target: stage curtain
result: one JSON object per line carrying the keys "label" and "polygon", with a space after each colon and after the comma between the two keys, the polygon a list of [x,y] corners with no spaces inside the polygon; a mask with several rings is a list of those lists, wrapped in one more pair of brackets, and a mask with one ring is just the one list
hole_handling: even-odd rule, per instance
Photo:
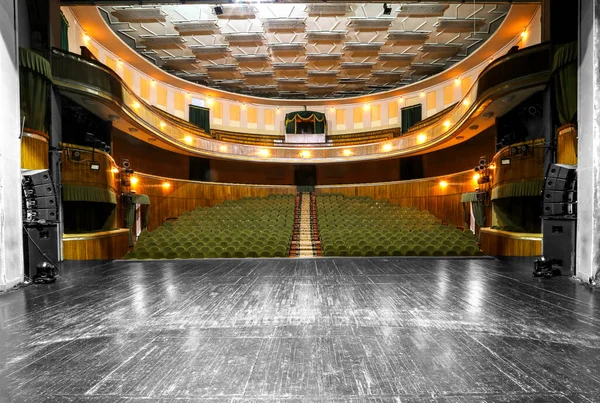
{"label": "stage curtain", "polygon": [[210,109],[196,106],[193,105],[189,105],[189,122],[199,127],[207,133],[210,133]]}
{"label": "stage curtain", "polygon": [[553,65],[553,79],[555,98],[558,114],[561,125],[565,125],[576,121],[577,107],[577,42],[573,42],[559,47],[555,50]]}
{"label": "stage curtain", "polygon": [[298,111],[286,114],[285,119],[285,126],[287,134],[296,134],[296,120],[305,121],[313,121],[314,125],[314,134],[321,134],[326,132],[327,124],[325,115],[322,113],[310,111]]}
{"label": "stage curtain", "polygon": [[461,201],[462,203],[475,202],[477,201],[477,192],[470,192],[466,193],[463,193],[461,196]]}
{"label": "stage curtain", "polygon": [[69,50],[68,31],[69,25],[63,13],[61,11],[61,49],[66,51],[70,51]]}
{"label": "stage curtain", "polygon": [[414,125],[422,120],[422,104],[415,105],[401,109],[401,123],[402,133],[406,132]]}
{"label": "stage curtain", "polygon": [[47,133],[46,120],[46,113],[48,98],[48,93],[52,79],[51,66],[48,60],[28,49],[19,48],[20,108],[21,116],[25,118],[25,127],[41,132]]}
{"label": "stage curtain", "polygon": [[104,203],[117,204],[117,196],[112,190],[105,188],[91,186],[87,186],[63,184],[62,191],[62,201],[69,201],[92,202]]}
{"label": "stage curtain", "polygon": [[484,203],[476,201],[475,202],[471,202],[471,204],[475,221],[478,227],[481,228],[485,226],[485,221],[486,217],[485,214],[485,207]]}
{"label": "stage curtain", "polygon": [[492,194],[491,199],[494,200],[502,198],[513,197],[540,196],[542,192],[543,188],[543,180],[537,180],[539,181],[518,182],[510,183],[503,185],[498,186],[492,189]]}

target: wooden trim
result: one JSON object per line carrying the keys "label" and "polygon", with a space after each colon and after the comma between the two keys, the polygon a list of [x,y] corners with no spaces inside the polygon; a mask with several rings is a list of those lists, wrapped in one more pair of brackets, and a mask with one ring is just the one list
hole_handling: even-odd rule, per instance
{"label": "wooden trim", "polygon": [[63,254],[65,260],[103,260],[118,259],[124,256],[129,250],[129,230],[125,229],[118,229],[114,230],[91,233],[79,234],[63,234]]}
{"label": "wooden trim", "polygon": [[25,132],[23,135],[20,146],[21,168],[26,169],[48,169],[49,165],[49,144],[46,137],[33,133]]}
{"label": "wooden trim", "polygon": [[532,233],[517,233],[487,228],[481,228],[481,247],[483,252],[488,255],[495,256],[540,256],[542,253],[542,234]]}

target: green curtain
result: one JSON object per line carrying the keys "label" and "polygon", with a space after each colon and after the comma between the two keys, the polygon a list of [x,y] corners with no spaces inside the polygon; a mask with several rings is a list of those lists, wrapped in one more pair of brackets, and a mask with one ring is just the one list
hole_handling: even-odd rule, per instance
{"label": "green curtain", "polygon": [[418,104],[413,106],[407,107],[401,109],[401,121],[402,133],[406,132],[414,125],[422,120],[422,105]]}
{"label": "green curtain", "polygon": [[207,133],[210,133],[210,109],[196,106],[192,105],[189,105],[189,122],[199,127]]}
{"label": "green curtain", "polygon": [[578,84],[577,79],[577,42],[572,42],[556,49],[554,56],[553,67],[553,79],[555,98],[560,124],[565,125],[571,123],[575,123],[577,110],[577,88]]}
{"label": "green curtain", "polygon": [[20,106],[21,116],[25,118],[25,127],[41,132],[47,132],[46,121],[46,113],[49,90],[52,79],[51,66],[48,60],[28,49],[19,48],[19,71],[20,93]]}
{"label": "green curtain", "polygon": [[491,199],[494,200],[502,198],[513,197],[540,196],[542,192],[543,188],[543,180],[536,180],[538,181],[518,182],[509,183],[507,184],[498,186],[492,189],[492,194]]}
{"label": "green curtain", "polygon": [[62,189],[62,201],[94,202],[101,203],[107,203],[115,205],[117,204],[117,198],[116,193],[109,189],[100,187],[90,186],[86,186],[63,184]]}
{"label": "green curtain", "polygon": [[[481,228],[485,226],[485,218],[486,220],[485,211],[485,205],[483,202],[475,201],[476,202],[471,202],[471,204],[475,221],[478,227]],[[479,239],[479,235],[478,233],[478,237]]]}
{"label": "green curtain", "polygon": [[63,13],[61,11],[61,49],[67,51],[69,51],[69,47],[68,32],[69,24],[65,17]]}
{"label": "green curtain", "polygon": [[303,122],[312,122],[314,125],[314,134],[321,134],[326,132],[327,124],[325,115],[322,113],[310,111],[297,111],[286,114],[285,119],[285,126],[287,134],[293,134],[297,133],[296,128],[296,121],[299,120]]}

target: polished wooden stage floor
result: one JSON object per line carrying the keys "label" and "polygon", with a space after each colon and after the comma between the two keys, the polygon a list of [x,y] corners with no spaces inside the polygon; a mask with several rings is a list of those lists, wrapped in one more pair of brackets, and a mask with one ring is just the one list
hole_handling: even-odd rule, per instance
{"label": "polished wooden stage floor", "polygon": [[129,262],[71,265],[54,285],[32,286],[0,296],[0,402],[288,402],[600,402],[600,299],[597,292],[566,277],[545,280],[531,277],[531,262],[522,265],[492,260],[457,260],[372,258],[279,259]]}

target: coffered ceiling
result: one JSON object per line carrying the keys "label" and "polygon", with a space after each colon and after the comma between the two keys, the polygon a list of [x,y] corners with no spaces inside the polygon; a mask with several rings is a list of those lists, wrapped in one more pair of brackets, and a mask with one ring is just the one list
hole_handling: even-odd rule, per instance
{"label": "coffered ceiling", "polygon": [[374,93],[404,86],[438,73],[469,56],[494,33],[506,16],[510,7],[506,4],[453,4],[438,3],[387,3],[387,15],[383,3],[282,3],[252,4],[132,6],[101,6],[101,13],[111,28],[132,48],[164,70],[183,79],[227,91],[273,98],[340,98]]}

